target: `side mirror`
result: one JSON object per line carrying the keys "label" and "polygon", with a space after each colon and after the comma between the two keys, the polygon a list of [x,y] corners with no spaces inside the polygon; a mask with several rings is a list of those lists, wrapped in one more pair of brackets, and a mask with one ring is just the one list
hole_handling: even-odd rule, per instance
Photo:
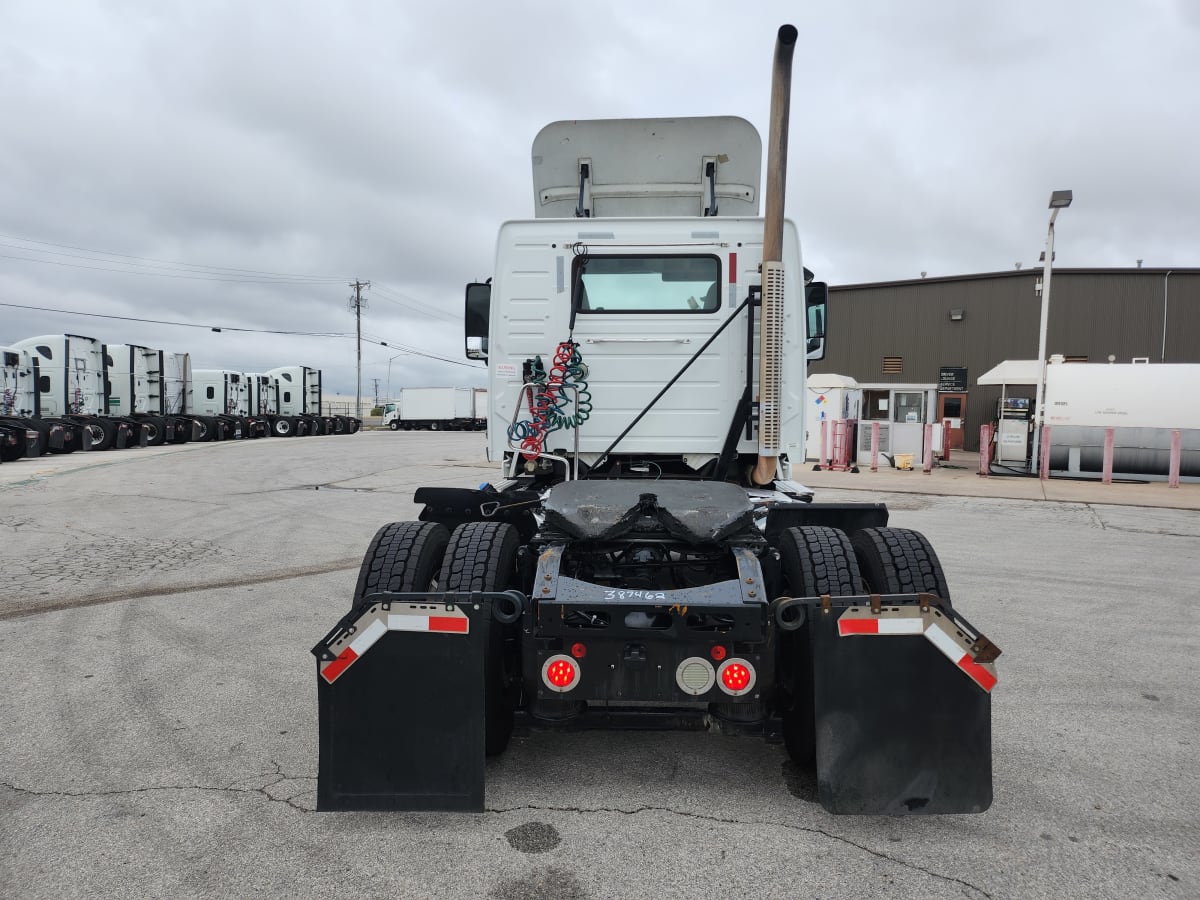
{"label": "side mirror", "polygon": [[465,349],[466,359],[487,361],[490,306],[491,283],[471,283],[466,286],[464,323]]}
{"label": "side mirror", "polygon": [[824,359],[825,354],[826,320],[828,301],[828,284],[821,282],[811,282],[806,287],[807,359],[812,360]]}

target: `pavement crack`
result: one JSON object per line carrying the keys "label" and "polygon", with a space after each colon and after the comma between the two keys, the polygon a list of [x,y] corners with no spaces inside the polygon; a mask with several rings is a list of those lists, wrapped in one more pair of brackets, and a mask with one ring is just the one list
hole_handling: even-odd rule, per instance
{"label": "pavement crack", "polygon": [[556,806],[537,804],[526,804],[512,807],[484,807],[487,813],[534,812],[558,812],[582,814],[593,813],[609,813],[634,816],[649,812],[658,812],[689,819],[719,824],[779,827],[820,836],[854,848],[872,856],[951,884],[959,885],[977,893],[988,900],[992,900],[992,895],[979,886],[960,878],[940,873],[850,839],[815,826],[798,825],[785,822],[746,820],[678,810],[669,807],[644,805],[630,809],[611,807]]}
{"label": "pavement crack", "polygon": [[[312,791],[307,789],[281,796],[273,795],[269,789],[285,782],[316,781],[316,776],[290,776],[282,772],[277,763],[272,771],[242,778],[223,786],[195,784],[158,785],[130,788],[76,791],[40,790],[22,787],[9,781],[0,781],[0,787],[19,795],[40,798],[69,799],[89,799],[146,795],[162,792],[191,791],[209,793],[225,793],[239,795],[258,795],[273,803],[279,803],[303,813],[309,813],[315,810],[295,802],[298,798]],[[238,785],[258,779],[269,779],[257,787]]]}
{"label": "pavement crack", "polygon": [[1085,507],[1091,515],[1095,523],[1098,525],[1101,530],[1108,530],[1107,525],[1103,518],[1094,507],[1091,503],[1084,503]]}
{"label": "pavement crack", "polygon": [[247,576],[198,582],[186,585],[166,585],[141,588],[129,588],[115,593],[19,606],[14,609],[0,611],[0,621],[4,620],[149,597],[162,597],[224,588],[254,585],[358,569],[361,564],[360,559],[334,561],[326,564],[255,576]]}

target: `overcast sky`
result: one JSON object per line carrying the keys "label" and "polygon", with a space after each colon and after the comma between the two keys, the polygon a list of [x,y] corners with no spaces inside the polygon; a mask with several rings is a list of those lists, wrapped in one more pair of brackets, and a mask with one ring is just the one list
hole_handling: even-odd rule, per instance
{"label": "overcast sky", "polygon": [[[461,3],[117,0],[1,0],[0,31],[0,303],[197,324],[196,328],[51,313],[0,305],[0,345],[40,334],[73,333],[191,353],[194,367],[256,371],[293,363],[322,368],[327,392],[354,394],[355,344],[351,338],[271,335],[229,328],[354,334],[348,281],[370,280],[363,330],[374,339],[463,362],[463,366],[405,354],[391,361],[391,386],[484,383],[461,357],[462,285],[491,275],[495,228],[504,219],[533,216],[529,144],[542,125],[558,119],[739,114],[755,124],[766,140],[773,36],[784,21],[798,26],[786,211],[799,225],[806,265],[832,284],[1004,270],[1038,265],[1052,189],[1073,189],[1075,202],[1057,221],[1057,266],[1200,266],[1200,2],[1196,0],[905,0],[754,2]],[[401,350],[363,345],[363,396],[386,393],[389,360]]]}

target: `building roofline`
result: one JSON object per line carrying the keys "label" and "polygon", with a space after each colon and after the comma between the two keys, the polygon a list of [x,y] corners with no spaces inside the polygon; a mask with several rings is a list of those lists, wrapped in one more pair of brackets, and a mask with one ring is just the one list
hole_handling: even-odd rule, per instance
{"label": "building roofline", "polygon": [[[986,273],[978,273],[896,280],[842,284],[830,284],[830,290],[840,290],[904,286],[916,284],[959,282],[1000,278],[1013,278],[1034,275],[1040,277],[1043,271],[1042,266],[1036,265],[1026,268]],[[1056,266],[1053,271],[1055,275],[1095,275],[1099,274],[1118,275],[1152,275],[1163,276],[1167,274],[1194,275],[1200,274],[1200,268],[1188,267],[1069,268]]]}

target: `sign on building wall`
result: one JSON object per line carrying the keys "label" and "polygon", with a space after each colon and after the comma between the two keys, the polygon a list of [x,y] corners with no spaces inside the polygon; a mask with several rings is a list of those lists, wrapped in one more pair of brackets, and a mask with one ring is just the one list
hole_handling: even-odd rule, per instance
{"label": "sign on building wall", "polygon": [[960,393],[968,391],[968,367],[942,367],[939,369],[938,392],[945,392]]}

